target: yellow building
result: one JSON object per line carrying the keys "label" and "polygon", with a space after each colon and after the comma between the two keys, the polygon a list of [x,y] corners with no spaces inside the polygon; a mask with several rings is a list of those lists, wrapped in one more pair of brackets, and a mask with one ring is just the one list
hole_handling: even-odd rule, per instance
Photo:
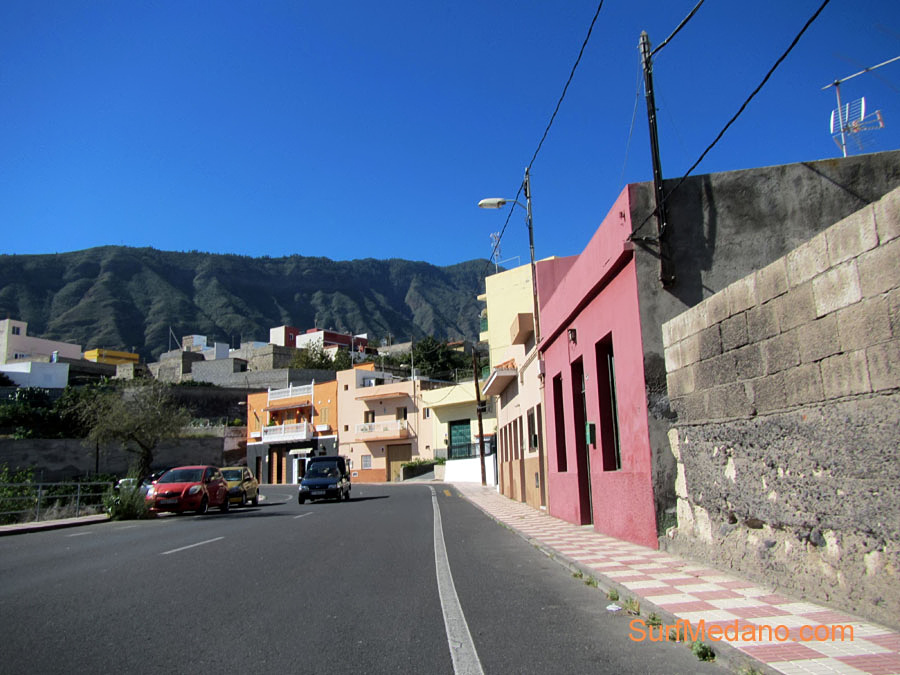
{"label": "yellow building", "polygon": [[[462,476],[479,481],[480,469],[480,441],[478,425],[475,385],[474,381],[449,385],[421,392],[423,430],[430,425],[429,433],[433,441],[432,452],[436,456],[448,459],[447,470],[450,474],[449,480]],[[497,424],[493,402],[489,397],[483,399],[482,427],[485,453],[487,458],[485,475],[487,484],[494,484],[496,474],[494,453]],[[469,460],[461,463],[456,460]],[[472,466],[463,467],[464,463]]]}
{"label": "yellow building", "polygon": [[102,349],[93,349],[84,352],[84,360],[100,363],[113,365],[128,364],[136,364],[140,362],[140,356],[135,353]]}
{"label": "yellow building", "polygon": [[[486,292],[478,298],[486,303],[484,314],[488,322],[481,336],[489,342],[491,374],[484,386],[484,397],[493,399],[496,405],[499,486],[501,494],[539,509],[547,506],[547,465],[543,403],[544,386],[542,363],[537,349],[533,309],[534,305],[530,264],[486,277]],[[537,262],[539,273],[542,264]]]}

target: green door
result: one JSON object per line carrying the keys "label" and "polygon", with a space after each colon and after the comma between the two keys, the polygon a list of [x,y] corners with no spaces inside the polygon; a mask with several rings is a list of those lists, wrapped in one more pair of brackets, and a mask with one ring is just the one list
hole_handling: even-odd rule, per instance
{"label": "green door", "polygon": [[467,420],[453,421],[449,423],[449,437],[448,458],[465,457],[470,456],[471,432],[471,420]]}

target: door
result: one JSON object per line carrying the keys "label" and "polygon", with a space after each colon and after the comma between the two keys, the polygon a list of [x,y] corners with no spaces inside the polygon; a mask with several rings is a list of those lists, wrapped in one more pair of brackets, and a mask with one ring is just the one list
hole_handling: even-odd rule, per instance
{"label": "door", "polygon": [[412,444],[404,444],[400,445],[387,446],[389,482],[398,482],[402,480],[402,464],[411,461],[412,457]]}
{"label": "door", "polygon": [[467,420],[453,421],[449,422],[449,434],[448,458],[465,457],[469,457],[469,446],[471,442],[471,420]]}

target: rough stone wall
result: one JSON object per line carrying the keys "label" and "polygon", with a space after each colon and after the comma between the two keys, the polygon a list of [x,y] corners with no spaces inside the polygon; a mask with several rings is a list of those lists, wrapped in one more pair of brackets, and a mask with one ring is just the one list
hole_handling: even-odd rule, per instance
{"label": "rough stone wall", "polygon": [[897,627],[900,623],[900,351],[900,187],[878,201],[850,215],[766,267],[735,282],[662,326],[669,396],[679,422],[668,436],[677,465],[676,485],[678,525],[662,539],[665,547],[723,565],[769,583]]}
{"label": "rough stone wall", "polygon": [[668,398],[661,325],[742,278],[764,268],[822,232],[826,228],[873,203],[900,185],[900,150],[851,157],[710,174],[665,181],[665,192],[678,188],[667,200],[668,220],[667,238],[677,280],[670,288],[662,288],[659,282],[659,258],[654,244],[641,238],[656,235],[652,183],[630,185],[630,219],[637,229],[635,247],[648,409],[648,426],[653,460],[654,488],[660,525],[667,521],[666,510],[675,506],[674,482],[676,466],[668,449],[667,434],[673,421]]}
{"label": "rough stone wall", "polygon": [[[136,456],[115,446],[97,449],[85,445],[80,439],[0,439],[0,464],[5,464],[12,468],[33,468],[36,480],[56,482],[95,474],[95,467],[99,473],[125,476]],[[223,461],[223,437],[189,438],[167,440],[160,443],[154,452],[153,468],[161,468],[192,464],[209,464],[221,466]]]}

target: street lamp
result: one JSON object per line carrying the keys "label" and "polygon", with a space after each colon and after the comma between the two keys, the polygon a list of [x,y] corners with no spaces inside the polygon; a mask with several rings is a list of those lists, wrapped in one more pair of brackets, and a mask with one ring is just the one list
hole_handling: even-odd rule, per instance
{"label": "street lamp", "polygon": [[532,208],[529,168],[525,168],[523,188],[527,204],[523,205],[515,199],[495,198],[488,198],[480,200],[477,205],[481,208],[492,209],[501,209],[508,203],[512,203],[526,209],[526,223],[528,228],[530,252],[531,280],[533,295],[533,308],[535,339],[535,346],[539,344],[541,338],[537,287],[536,282],[536,270],[534,250]]}

